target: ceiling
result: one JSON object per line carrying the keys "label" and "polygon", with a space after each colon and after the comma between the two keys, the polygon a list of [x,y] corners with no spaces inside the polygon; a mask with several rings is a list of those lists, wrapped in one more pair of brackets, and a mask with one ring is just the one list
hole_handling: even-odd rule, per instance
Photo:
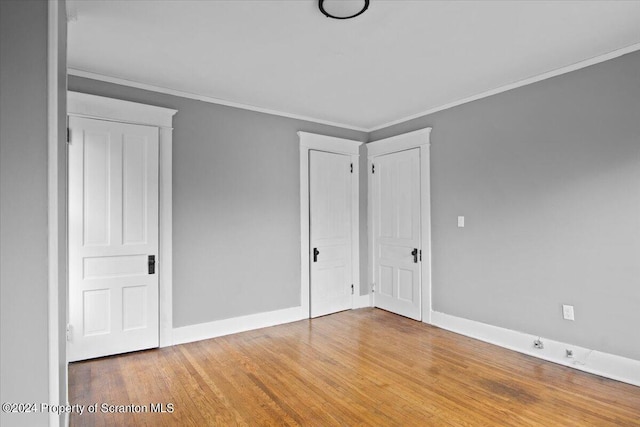
{"label": "ceiling", "polygon": [[68,66],[72,69],[217,99],[365,130],[371,130],[395,121],[619,49],[640,43],[640,1],[435,1],[373,0],[365,14],[351,20],[334,20],[321,15],[315,0],[155,1],[78,1],[69,2],[76,19],[69,21]]}

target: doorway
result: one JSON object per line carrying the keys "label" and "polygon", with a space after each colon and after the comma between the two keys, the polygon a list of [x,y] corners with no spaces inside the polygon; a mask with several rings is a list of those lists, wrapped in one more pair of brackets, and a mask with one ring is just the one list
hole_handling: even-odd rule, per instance
{"label": "doorway", "polygon": [[74,92],[68,92],[69,133],[68,218],[69,282],[68,301],[67,350],[68,362],[161,346],[171,345],[171,168],[172,118],[174,110]]}
{"label": "doorway", "polygon": [[301,306],[304,317],[316,317],[361,306],[360,289],[358,228],[359,224],[359,168],[358,161],[361,142],[298,131],[300,139],[301,191]]}
{"label": "doorway", "polygon": [[368,144],[369,211],[370,278],[373,290],[373,306],[416,320],[430,322],[431,303],[430,226],[429,137],[431,128],[421,130],[374,142]]}

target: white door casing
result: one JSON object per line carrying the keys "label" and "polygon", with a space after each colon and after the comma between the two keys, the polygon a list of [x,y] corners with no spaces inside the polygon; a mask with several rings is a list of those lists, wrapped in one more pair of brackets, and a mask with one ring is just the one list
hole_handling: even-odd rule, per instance
{"label": "white door casing", "polygon": [[77,92],[67,91],[67,113],[69,117],[83,117],[118,122],[151,126],[158,128],[160,137],[159,186],[159,257],[157,265],[160,293],[160,347],[170,346],[173,342],[172,287],[173,268],[172,237],[172,163],[173,141],[173,116],[179,111],[168,108]]}
{"label": "white door casing", "polygon": [[77,92],[69,91],[67,95],[67,113],[70,119],[74,117],[96,118],[102,120],[151,126],[157,128],[159,133],[159,237],[158,261],[156,266],[159,282],[159,299],[160,347],[171,346],[173,342],[172,307],[172,148],[173,143],[172,132],[173,117],[177,110]]}
{"label": "white door casing", "polygon": [[[302,316],[309,319],[311,311],[310,303],[311,287],[311,274],[312,252],[310,226],[310,152],[313,150],[343,155],[349,158],[349,172],[353,164],[353,173],[349,173],[350,178],[350,205],[351,225],[350,230],[351,240],[350,244],[351,252],[351,282],[354,286],[354,295],[350,309],[368,305],[368,296],[360,297],[359,250],[359,166],[358,161],[361,142],[305,132],[298,132],[300,140],[300,156],[301,234],[301,306]],[[367,303],[363,305],[361,301],[366,298]]]}
{"label": "white door casing", "polygon": [[[155,347],[159,346],[158,301],[158,276],[155,265],[158,255],[158,169],[159,139],[158,128],[76,117],[71,117],[69,123],[71,138],[69,149],[69,301],[70,324],[69,360],[74,361]],[[152,266],[149,257],[154,257]]]}
{"label": "white door casing", "polygon": [[429,323],[431,314],[430,200],[429,163],[429,138],[431,127],[367,144],[368,158],[369,195],[368,208],[370,222],[369,231],[369,272],[373,290],[373,305],[411,318]]}
{"label": "white door casing", "polygon": [[309,155],[310,232],[311,261],[310,284],[310,314],[312,318],[352,308],[352,294],[355,288],[352,282],[351,219],[351,168],[350,156],[314,150],[310,150]]}

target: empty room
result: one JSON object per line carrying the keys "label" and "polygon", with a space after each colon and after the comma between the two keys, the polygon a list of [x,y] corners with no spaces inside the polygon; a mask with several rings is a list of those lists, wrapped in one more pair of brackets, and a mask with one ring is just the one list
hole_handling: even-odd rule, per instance
{"label": "empty room", "polygon": [[640,426],[640,1],[211,0],[0,0],[0,278],[2,426]]}

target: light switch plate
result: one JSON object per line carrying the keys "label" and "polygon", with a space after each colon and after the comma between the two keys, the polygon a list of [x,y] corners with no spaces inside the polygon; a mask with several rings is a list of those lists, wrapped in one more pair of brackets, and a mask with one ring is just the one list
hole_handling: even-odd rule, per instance
{"label": "light switch plate", "polygon": [[574,307],[571,305],[562,305],[563,313],[563,318],[566,320],[571,320],[571,321],[575,320],[574,311]]}
{"label": "light switch plate", "polygon": [[463,228],[465,225],[465,217],[463,216],[458,216],[457,219],[457,223],[458,227]]}

